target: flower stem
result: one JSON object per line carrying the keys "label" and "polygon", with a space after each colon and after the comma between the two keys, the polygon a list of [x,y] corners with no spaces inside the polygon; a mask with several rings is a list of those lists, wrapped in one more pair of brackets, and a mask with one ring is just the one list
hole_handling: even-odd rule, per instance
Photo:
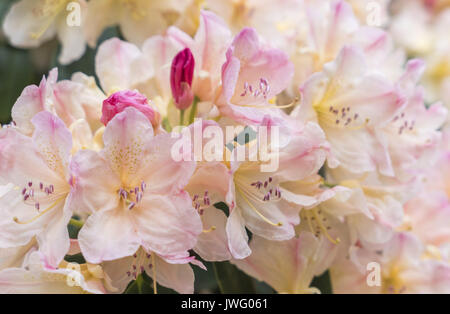
{"label": "flower stem", "polygon": [[189,119],[189,125],[193,123],[195,119],[197,112],[197,110],[199,99],[196,95],[195,97],[191,108]]}
{"label": "flower stem", "polygon": [[72,218],[72,220],[71,218],[69,224],[79,229],[83,227],[84,223],[82,221],[78,220]]}
{"label": "flower stem", "polygon": [[180,126],[183,126],[184,124],[184,116],[185,110],[180,110]]}

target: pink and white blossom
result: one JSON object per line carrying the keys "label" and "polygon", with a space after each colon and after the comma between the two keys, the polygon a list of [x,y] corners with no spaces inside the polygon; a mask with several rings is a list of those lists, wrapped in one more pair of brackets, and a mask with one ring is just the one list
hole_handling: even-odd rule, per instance
{"label": "pink and white blossom", "polygon": [[[145,115],[131,106],[115,116],[108,124],[103,137],[104,147],[100,152],[85,150],[74,156],[71,166],[71,174],[74,178],[72,186],[73,190],[73,206],[91,213],[79,234],[80,249],[88,262],[95,263],[117,259],[133,255],[141,246],[166,258],[180,258],[189,256],[187,251],[195,245],[197,237],[202,231],[200,218],[192,206],[189,196],[183,190],[195,168],[195,162],[174,162],[170,154],[171,148],[176,139],[171,138],[170,134],[154,135],[152,126]],[[117,234],[117,228],[123,231]]]}

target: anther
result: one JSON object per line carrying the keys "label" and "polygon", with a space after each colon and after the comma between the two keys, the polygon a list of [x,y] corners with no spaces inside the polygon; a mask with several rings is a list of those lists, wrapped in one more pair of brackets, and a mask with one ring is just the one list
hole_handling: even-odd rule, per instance
{"label": "anther", "polygon": [[141,200],[143,195],[142,192],[138,192],[136,196],[136,201],[138,204]]}

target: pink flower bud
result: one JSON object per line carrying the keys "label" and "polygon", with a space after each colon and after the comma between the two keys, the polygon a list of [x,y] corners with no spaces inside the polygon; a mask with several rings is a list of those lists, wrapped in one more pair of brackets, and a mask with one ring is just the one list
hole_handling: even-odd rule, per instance
{"label": "pink flower bud", "polygon": [[181,110],[185,110],[192,104],[194,96],[191,88],[192,84],[195,62],[193,55],[189,48],[186,48],[177,54],[173,60],[171,68],[171,75],[170,79],[172,92],[175,102],[176,107]]}
{"label": "pink flower bud", "polygon": [[126,90],[124,91],[120,91],[113,94],[103,101],[102,114],[101,121],[105,126],[113,119],[115,115],[121,112],[128,107],[133,107],[135,108],[145,115],[155,128],[159,125],[160,117],[159,113],[149,106],[147,98],[143,95],[135,91]]}

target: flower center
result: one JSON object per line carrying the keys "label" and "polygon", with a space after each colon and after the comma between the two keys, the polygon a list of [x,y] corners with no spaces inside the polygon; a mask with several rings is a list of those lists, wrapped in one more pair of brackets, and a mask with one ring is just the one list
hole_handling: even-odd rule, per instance
{"label": "flower center", "polygon": [[[269,94],[271,89],[269,82],[266,78],[260,77],[258,84],[254,85],[248,82],[244,82],[241,94],[238,95],[242,98],[245,98],[250,104],[244,104],[240,103],[239,106],[245,107],[256,108],[270,109],[271,108],[283,109],[293,107],[298,103],[298,99],[296,99],[291,103],[287,105],[276,105],[275,100],[277,98],[268,99]],[[256,104],[252,104],[253,102],[261,103],[261,101],[266,105]],[[267,105],[268,102],[271,105]]]}
{"label": "flower center", "polygon": [[136,280],[139,275],[145,272],[150,276],[150,271],[152,272],[153,282],[153,289],[155,294],[157,293],[156,276],[156,272],[155,253],[148,253],[141,247],[133,256],[133,262],[130,269],[125,274],[132,280]]}
{"label": "flower center", "polygon": [[340,239],[338,238],[334,239],[328,232],[333,228],[329,224],[327,219],[323,213],[322,210],[316,207],[311,209],[305,209],[300,212],[301,219],[307,221],[310,231],[318,238],[322,233],[332,244],[340,244]]}
{"label": "flower center", "polygon": [[401,135],[407,131],[411,132],[414,130],[415,126],[415,120],[410,120],[406,119],[406,117],[405,113],[398,114],[400,115],[395,116],[393,120],[393,124],[394,128],[396,128],[399,135]]}
{"label": "flower center", "polygon": [[255,98],[262,98],[267,99],[268,94],[270,91],[270,86],[266,78],[260,78],[259,82],[259,86],[254,86],[247,82],[245,82],[243,88],[243,92],[239,95],[242,97],[246,97],[247,95],[251,96]]}
{"label": "flower center", "polygon": [[235,184],[236,190],[248,206],[260,217],[266,222],[274,226],[280,226],[284,225],[280,222],[275,223],[263,215],[257,208],[261,203],[276,202],[281,199],[281,191],[279,187],[278,183],[276,183],[272,177],[268,177],[265,181],[259,181],[249,182],[245,176],[235,175]]}
{"label": "flower center", "polygon": [[355,112],[351,107],[347,106],[332,105],[328,106],[326,105],[320,104],[315,106],[315,109],[318,115],[319,124],[323,126],[323,125],[350,130],[357,130],[363,128],[368,125],[370,121],[368,118],[364,119],[359,112]]}
{"label": "flower center", "polygon": [[402,269],[398,266],[391,266],[388,273],[382,277],[382,282],[383,292],[385,293],[396,294],[400,294],[405,292],[406,291],[406,287],[403,282],[400,275]]}
{"label": "flower center", "polygon": [[192,198],[192,203],[194,208],[198,211],[200,215],[203,215],[205,209],[211,206],[211,201],[210,199],[208,190],[206,190],[203,194],[203,196],[198,195],[200,194],[195,194]]}
{"label": "flower center", "polygon": [[[32,222],[39,218],[59,205],[67,197],[68,191],[64,189],[60,191],[56,191],[54,184],[46,184],[42,182],[36,183],[30,180],[20,189],[23,199],[24,204],[31,206],[35,208],[38,214],[34,217],[28,220],[22,221],[17,217],[13,218],[16,223],[23,224],[27,224]],[[46,205],[47,207],[43,209]]]}
{"label": "flower center", "polygon": [[142,181],[140,186],[136,186],[136,187],[130,189],[124,188],[120,188],[117,192],[119,196],[120,199],[124,202],[126,207],[130,210],[131,210],[137,205],[140,203],[144,195],[146,188],[146,182]]}

